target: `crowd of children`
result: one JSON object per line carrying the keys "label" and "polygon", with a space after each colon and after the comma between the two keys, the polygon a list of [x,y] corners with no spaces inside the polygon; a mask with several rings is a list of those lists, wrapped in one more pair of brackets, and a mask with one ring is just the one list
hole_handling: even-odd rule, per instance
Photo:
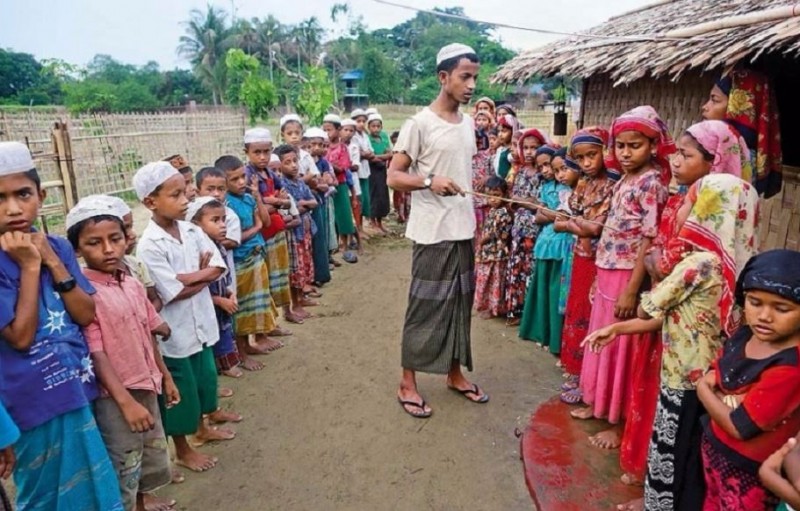
{"label": "crowd of children", "polygon": [[[674,142],[665,123],[651,106],[637,107],[617,117],[608,131],[598,126],[579,130],[562,149],[537,130],[524,130],[508,105],[497,107],[489,97],[478,100],[473,114],[478,152],[472,163],[476,221],[476,310],[483,318],[504,317],[510,326],[519,326],[519,336],[553,353],[564,373],[561,400],[573,406],[572,418],[603,420],[609,427],[589,439],[597,448],[618,449],[624,484],[644,486],[644,499],[620,505],[619,509],[678,510],[773,510],[781,499],[796,507],[800,501],[800,453],[795,448],[800,422],[800,253],[780,249],[757,255],[758,190],[775,179],[752,169],[776,167],[775,116],[760,103],[768,100],[751,72],[736,71],[731,78],[721,80],[703,110],[706,120],[692,125]],[[742,103],[718,106],[736,88]],[[750,128],[768,126],[767,140]],[[750,135],[757,147],[749,147],[743,135]]]}
{"label": "crowd of children", "polygon": [[[657,111],[645,105],[620,115],[609,128],[581,128],[563,148],[536,129],[524,129],[511,106],[479,98],[473,115],[477,152],[473,159],[476,284],[474,307],[484,318],[499,317],[555,357],[565,376],[561,396],[576,420],[603,419],[609,428],[589,438],[594,447],[619,450],[623,483],[644,486],[644,500],[622,505],[621,509],[684,510],[769,510],[781,501],[800,506],[800,456],[794,438],[800,430],[800,253],[780,249],[757,255],[758,195],[778,157],[773,143],[749,147],[748,112],[719,108],[714,97],[748,93],[757,79],[739,70],[716,86],[702,122],[692,125],[674,142]],[[270,130],[255,127],[244,134],[244,158],[227,154],[195,173],[179,154],[141,167],[133,177],[133,188],[152,218],[137,240],[130,208],[118,197],[85,196],[66,216],[67,239],[43,235],[33,227],[45,195],[26,145],[0,142],[0,478],[14,474],[18,509],[170,510],[176,503],[153,492],[184,477],[177,467],[199,472],[213,469],[219,460],[200,451],[203,442],[232,440],[241,415],[219,405],[234,392],[219,385],[219,376],[236,377],[265,368],[258,356],[280,349],[291,332],[278,323],[305,323],[340,261],[356,263],[365,239],[386,233],[384,222],[393,201],[400,222],[408,218],[409,195],[389,192],[385,179],[392,144],[378,112],[358,109],[347,118],[327,114],[321,127],[307,127],[293,113],[280,118],[281,144],[275,147]],[[751,94],[749,104],[766,99]]]}
{"label": "crowd of children", "polygon": [[[279,121],[283,144],[275,147],[269,129],[255,128],[244,132],[243,157],[224,155],[196,173],[179,154],[143,166],[133,176],[133,189],[152,217],[137,240],[131,208],[120,198],[98,195],[83,198],[66,214],[66,239],[40,234],[34,227],[45,194],[27,146],[14,142],[0,142],[0,408],[0,477],[14,476],[17,509],[144,510],[167,511],[177,504],[154,494],[159,488],[184,480],[180,467],[199,473],[214,468],[219,460],[199,449],[205,442],[231,440],[237,435],[229,425],[243,420],[242,415],[220,406],[220,399],[232,397],[233,391],[220,385],[220,376],[237,378],[265,367],[257,357],[283,347],[282,337],[293,335],[278,320],[298,324],[308,321],[332,270],[342,265],[334,255],[340,253],[347,262],[356,263],[365,238],[387,233],[382,220],[390,213],[386,171],[392,148],[377,111],[355,110],[349,120],[328,114],[321,128],[305,129],[299,116],[287,115]],[[1,491],[3,510],[11,506]],[[168,438],[175,447],[171,462]]]}

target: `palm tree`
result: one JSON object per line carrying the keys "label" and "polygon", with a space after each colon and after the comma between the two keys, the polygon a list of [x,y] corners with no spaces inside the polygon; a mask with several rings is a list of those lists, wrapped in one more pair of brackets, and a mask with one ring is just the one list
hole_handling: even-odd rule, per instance
{"label": "palm tree", "polygon": [[231,34],[231,29],[227,24],[227,14],[224,10],[208,5],[206,13],[194,8],[191,12],[189,20],[184,23],[186,27],[186,34],[180,37],[178,49],[178,53],[186,58],[193,64],[195,73],[212,92],[214,104],[222,101],[225,89],[224,56],[229,43],[228,39]]}

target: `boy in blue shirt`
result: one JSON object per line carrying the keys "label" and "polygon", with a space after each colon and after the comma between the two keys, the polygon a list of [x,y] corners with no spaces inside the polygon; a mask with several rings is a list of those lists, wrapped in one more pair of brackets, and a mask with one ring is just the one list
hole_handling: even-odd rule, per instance
{"label": "boy in blue shirt", "polygon": [[92,287],[82,274],[71,246],[66,240],[36,232],[33,225],[46,194],[42,187],[28,148],[17,142],[0,142],[0,399],[21,431],[15,447],[17,461],[14,470],[18,510],[43,509],[122,510],[122,505],[115,474],[93,416],[90,404],[98,394],[91,358],[80,328],[92,322],[95,316]]}

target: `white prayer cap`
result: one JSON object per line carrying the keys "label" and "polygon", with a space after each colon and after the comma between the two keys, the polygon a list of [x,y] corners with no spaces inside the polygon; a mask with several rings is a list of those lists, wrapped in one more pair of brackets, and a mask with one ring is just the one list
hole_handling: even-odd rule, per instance
{"label": "white prayer cap", "polygon": [[[304,137],[308,139],[316,138],[320,138],[324,140],[328,138],[327,133],[320,128],[316,127],[308,128],[304,134]],[[328,121],[331,122],[333,121]]]}
{"label": "white prayer cap", "polygon": [[367,114],[365,110],[358,108],[352,111],[350,116],[352,120],[353,119],[354,119],[361,116],[367,116]]}
{"label": "white prayer cap", "polygon": [[163,184],[167,180],[172,177],[179,174],[178,170],[174,168],[171,164],[167,162],[160,161],[146,164],[136,172],[133,178],[133,186],[139,199],[143,201],[148,196],[154,192],[156,188]]}
{"label": "white prayer cap", "polygon": [[109,204],[115,212],[114,214],[121,218],[132,212],[127,203],[119,197],[108,195],[96,195],[89,195],[80,201],[92,199],[94,201],[103,202]]}
{"label": "white prayer cap", "polygon": [[186,214],[185,219],[186,221],[191,222],[202,208],[210,203],[215,201],[222,203],[215,198],[211,196],[197,196],[193,201],[189,203]]}
{"label": "white prayer cap", "polygon": [[244,144],[257,143],[269,143],[273,142],[271,133],[269,129],[262,127],[257,127],[245,131],[244,136]]}
{"label": "white prayer cap", "polygon": [[296,114],[288,114],[281,117],[280,122],[280,126],[281,130],[284,126],[284,125],[290,122],[296,122],[302,125],[303,124],[301,118]]}
{"label": "white prayer cap", "polygon": [[27,146],[19,142],[12,141],[10,142],[0,142],[0,176],[22,173],[34,169],[35,167],[31,154]]}
{"label": "white prayer cap", "polygon": [[278,155],[273,153],[270,157],[270,163],[280,163],[280,159]]}
{"label": "white prayer cap", "polygon": [[355,121],[351,119],[344,119],[343,121],[342,119],[341,125],[342,127],[349,126],[354,127],[357,125]]}
{"label": "white prayer cap", "polygon": [[377,113],[372,113],[374,114],[369,115],[368,119],[368,123],[372,122],[373,121],[380,121],[382,124],[383,120],[383,119],[381,115]]}
{"label": "white prayer cap", "polygon": [[372,107],[365,110],[365,115],[369,116],[374,114],[378,114],[378,110],[376,108]]}
{"label": "white prayer cap", "polygon": [[466,45],[459,43],[454,43],[445,46],[438,51],[436,62],[437,66],[446,60],[464,55],[476,53],[474,49]]}
{"label": "white prayer cap", "polygon": [[114,202],[109,200],[111,197],[99,195],[93,195],[82,199],[68,212],[65,222],[65,226],[67,230],[79,223],[88,219],[100,216],[112,216],[121,220],[124,215],[118,206],[115,206]]}
{"label": "white prayer cap", "polygon": [[326,114],[323,119],[323,123],[328,122],[330,123],[341,124],[342,120],[341,119],[338,115],[334,114]]}

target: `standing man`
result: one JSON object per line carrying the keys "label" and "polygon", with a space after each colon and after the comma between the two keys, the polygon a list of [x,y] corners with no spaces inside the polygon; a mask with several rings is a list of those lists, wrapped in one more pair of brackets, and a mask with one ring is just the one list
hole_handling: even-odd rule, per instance
{"label": "standing man", "polygon": [[460,105],[469,103],[475,88],[480,65],[474,49],[462,44],[450,44],[441,49],[437,56],[437,73],[441,87],[438,97],[427,107],[406,122],[401,130],[388,171],[388,185],[397,191],[412,192],[412,206],[405,236],[414,241],[412,260],[412,279],[402,341],[402,357],[403,375],[397,397],[405,412],[417,418],[429,418],[433,412],[418,392],[415,375],[417,371],[447,375],[447,386],[475,403],[486,403],[490,398],[478,386],[469,382],[461,372],[461,365],[472,371],[470,335],[474,285],[473,274],[474,257],[472,240],[475,228],[472,198],[462,192],[471,190],[472,156],[477,152],[472,119],[459,111]]}

